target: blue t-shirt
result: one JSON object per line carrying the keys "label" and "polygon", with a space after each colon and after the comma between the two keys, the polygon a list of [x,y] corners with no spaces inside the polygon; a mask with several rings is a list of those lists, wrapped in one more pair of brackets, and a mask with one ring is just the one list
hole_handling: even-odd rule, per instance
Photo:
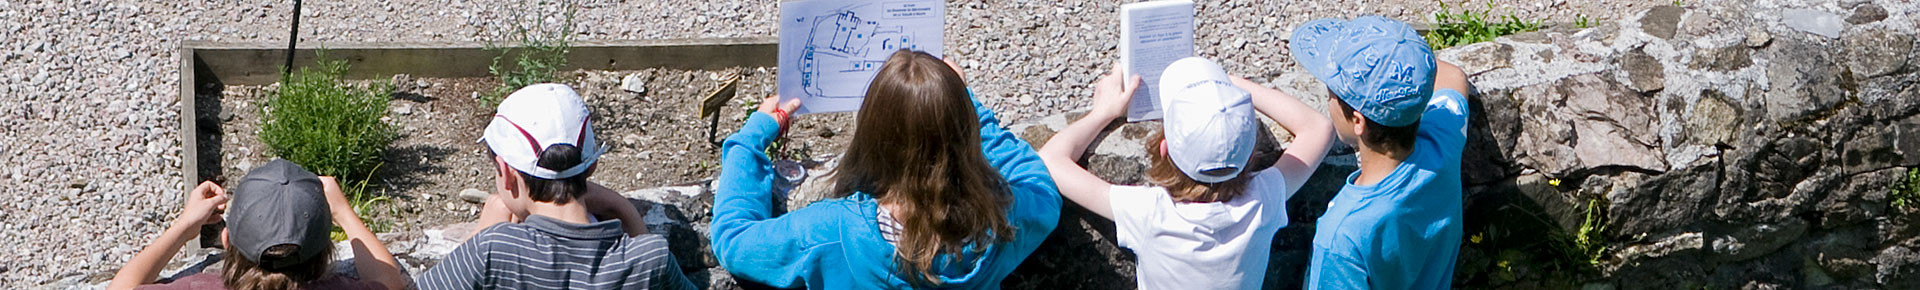
{"label": "blue t-shirt", "polygon": [[1375,184],[1364,186],[1354,184],[1358,171],[1349,176],[1344,187],[1330,202],[1326,213],[1317,220],[1307,289],[1444,289],[1450,287],[1462,235],[1462,187],[1460,164],[1468,115],[1464,96],[1455,90],[1439,89],[1429,101],[1420,123],[1413,151],[1391,174]]}

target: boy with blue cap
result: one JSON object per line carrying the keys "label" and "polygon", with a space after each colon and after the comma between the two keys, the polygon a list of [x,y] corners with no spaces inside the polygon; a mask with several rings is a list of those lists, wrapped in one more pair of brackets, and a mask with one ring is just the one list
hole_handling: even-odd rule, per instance
{"label": "boy with blue cap", "polygon": [[1356,147],[1361,169],[1348,177],[1345,186],[1329,203],[1326,213],[1317,220],[1307,284],[1309,289],[1449,289],[1461,239],[1462,197],[1460,158],[1464,146],[1467,111],[1464,94],[1467,89],[1464,73],[1452,64],[1436,61],[1425,40],[1407,24],[1377,16],[1366,16],[1351,20],[1321,19],[1308,22],[1295,32],[1289,45],[1294,57],[1307,71],[1326,84],[1332,96],[1329,115],[1341,140]]}

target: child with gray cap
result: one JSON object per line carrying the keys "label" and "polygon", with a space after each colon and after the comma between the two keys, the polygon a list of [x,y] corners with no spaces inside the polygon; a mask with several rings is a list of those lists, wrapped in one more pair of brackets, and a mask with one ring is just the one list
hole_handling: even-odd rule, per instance
{"label": "child with gray cap", "polygon": [[[1140,77],[1123,77],[1117,69],[1097,82],[1092,108],[1087,115],[1051,137],[1039,153],[1063,195],[1088,210],[1114,221],[1118,245],[1131,249],[1137,255],[1136,280],[1141,289],[1260,289],[1264,280],[1274,234],[1287,225],[1286,202],[1316,170],[1333,139],[1330,121],[1291,95],[1236,77],[1229,76],[1220,66],[1204,58],[1192,57],[1173,62],[1165,70],[1158,85],[1160,108],[1165,111],[1161,132],[1150,138],[1147,150],[1151,165],[1144,176],[1153,184],[1146,186],[1111,185],[1075,163],[1100,130],[1123,115]],[[1259,149],[1259,144],[1276,142],[1264,133],[1255,112],[1266,115],[1295,136],[1291,147],[1281,153]]]}
{"label": "child with gray cap", "polygon": [[482,229],[462,243],[443,260],[416,279],[421,289],[689,289],[693,287],[668,251],[668,243],[662,235],[648,234],[643,215],[625,198],[600,185],[586,181],[603,149],[594,136],[589,112],[583,100],[568,85],[538,84],[524,87],[503,99],[481,139],[493,156],[495,190],[479,216],[476,227]]}
{"label": "child with gray cap", "polygon": [[1351,20],[1323,19],[1310,21],[1295,31],[1289,46],[1295,59],[1331,91],[1329,114],[1343,142],[1356,146],[1361,170],[1351,174],[1316,224],[1307,289],[1449,289],[1462,235],[1462,187],[1460,168],[1468,112],[1464,95],[1468,88],[1464,74],[1455,66],[1435,59],[1425,40],[1405,23],[1377,16],[1366,16]]}
{"label": "child with gray cap", "polygon": [[[203,182],[189,193],[179,219],[116,274],[107,289],[403,289],[408,285],[394,257],[356,215],[332,177],[319,176],[289,161],[276,159],[248,172],[231,196],[213,182]],[[221,273],[201,273],[179,278],[165,284],[141,285],[153,283],[160,269],[203,225],[220,222],[222,209],[229,210],[221,237],[226,249],[225,268]],[[359,279],[331,275],[329,264],[334,249],[328,233],[335,224],[343,229],[355,254],[354,265]]]}

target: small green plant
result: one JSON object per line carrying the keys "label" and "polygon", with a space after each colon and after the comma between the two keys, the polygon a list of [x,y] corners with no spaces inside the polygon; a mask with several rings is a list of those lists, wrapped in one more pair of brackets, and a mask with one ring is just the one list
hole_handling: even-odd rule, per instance
{"label": "small green plant", "polygon": [[1589,200],[1584,220],[1573,236],[1573,246],[1585,260],[1588,265],[1599,265],[1601,260],[1609,249],[1605,244],[1600,234],[1606,229],[1601,217],[1601,210],[1599,206],[1600,199],[1596,198]]}
{"label": "small green plant", "polygon": [[1583,29],[1592,27],[1592,21],[1587,15],[1583,14],[1576,14],[1575,24],[1576,28]]}
{"label": "small green plant", "polygon": [[[345,61],[329,59],[322,52],[314,67],[301,68],[286,80],[261,108],[263,116],[259,136],[272,154],[300,165],[317,174],[337,177],[344,183],[366,183],[381,163],[383,153],[396,136],[392,125],[381,119],[387,115],[391,86],[381,83],[359,86],[342,83],[340,78],[349,68]],[[348,195],[358,195],[358,191],[349,191]]]}
{"label": "small green plant", "polygon": [[[364,224],[374,233],[389,232],[393,227],[393,222],[383,216],[387,214],[396,214],[395,208],[380,206],[392,200],[386,196],[364,194],[369,180],[362,180],[352,186],[342,185],[342,189],[347,194],[349,203],[357,216],[361,217]],[[330,236],[334,242],[342,241],[347,238],[343,230],[337,226],[332,228]]]}
{"label": "small green plant", "polygon": [[1441,12],[1434,14],[1435,28],[1424,35],[1433,51],[1450,47],[1492,40],[1496,37],[1537,30],[1542,27],[1541,21],[1526,21],[1512,15],[1494,17],[1489,15],[1494,8],[1490,2],[1486,11],[1476,11],[1464,9],[1456,13],[1442,1]]}
{"label": "small green plant", "polygon": [[1895,179],[1889,187],[1890,191],[1888,198],[1891,207],[1895,209],[1905,209],[1916,206],[1920,206],[1920,168],[1912,168],[1907,171],[1905,175]]}
{"label": "small green plant", "polygon": [[549,23],[548,19],[539,13],[529,12],[546,5],[547,1],[532,3],[522,1],[522,13],[514,15],[513,37],[517,47],[491,47],[487,49],[499,52],[489,67],[489,72],[501,82],[490,94],[484,94],[480,104],[492,109],[507,95],[518,89],[535,84],[556,82],[558,70],[567,64],[567,55],[571,50],[570,43],[574,21],[575,5],[570,1],[559,1],[562,16],[557,23]]}

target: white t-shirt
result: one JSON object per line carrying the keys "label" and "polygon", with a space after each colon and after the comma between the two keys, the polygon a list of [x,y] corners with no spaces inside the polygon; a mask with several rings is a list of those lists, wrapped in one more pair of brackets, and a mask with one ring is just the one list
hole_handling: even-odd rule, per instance
{"label": "white t-shirt", "polygon": [[1140,289],[1260,289],[1263,283],[1274,234],[1288,223],[1285,205],[1293,192],[1289,192],[1283,175],[1276,169],[1269,168],[1255,174],[1244,194],[1225,202],[1197,203],[1174,202],[1164,188],[1152,186],[1115,186],[1110,189],[1110,201],[1119,245],[1133,250],[1137,256],[1136,279]]}

